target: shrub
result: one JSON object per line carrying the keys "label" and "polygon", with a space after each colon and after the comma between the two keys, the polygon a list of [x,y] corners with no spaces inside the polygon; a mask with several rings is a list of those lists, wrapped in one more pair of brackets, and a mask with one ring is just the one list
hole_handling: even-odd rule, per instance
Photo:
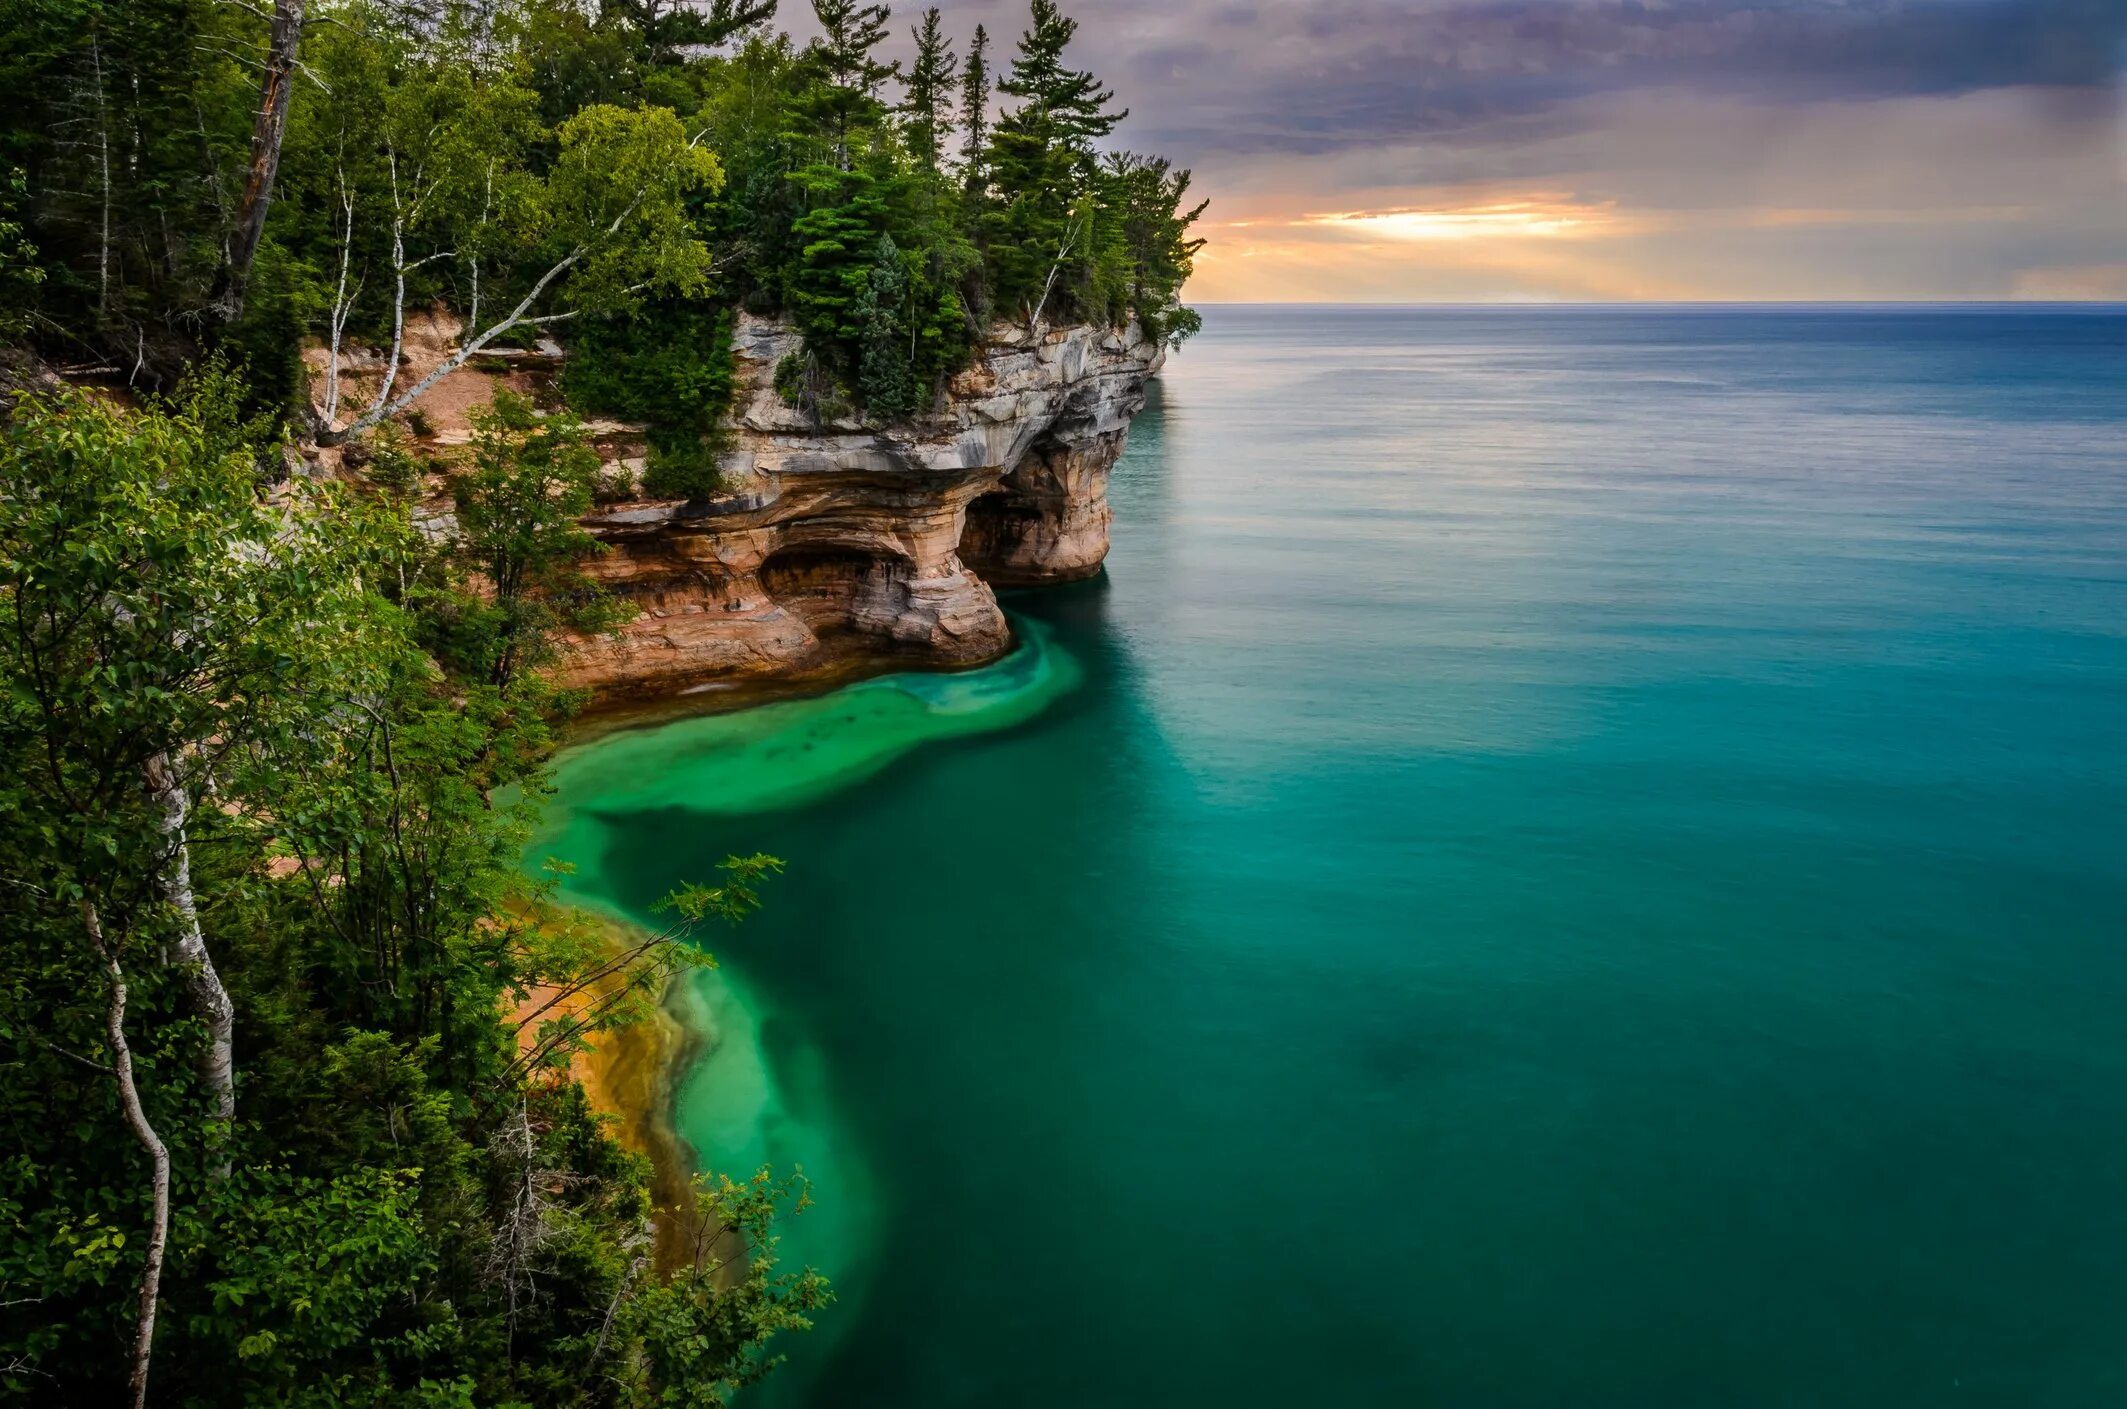
{"label": "shrub", "polygon": [[570,405],[584,412],[607,415],[645,425],[651,450],[643,488],[658,497],[710,498],[723,487],[716,461],[726,439],[724,421],[733,390],[732,321],[729,309],[674,302],[650,307],[633,319],[591,322],[576,338],[560,386]]}

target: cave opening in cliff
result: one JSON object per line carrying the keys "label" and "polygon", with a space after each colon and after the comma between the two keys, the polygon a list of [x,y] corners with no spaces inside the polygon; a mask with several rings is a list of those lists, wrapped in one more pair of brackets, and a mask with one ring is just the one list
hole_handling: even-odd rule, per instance
{"label": "cave opening in cliff", "polygon": [[758,572],[763,591],[779,605],[802,618],[816,635],[867,629],[866,622],[875,618],[892,619],[894,592],[912,574],[912,566],[900,556],[838,545],[791,545],[770,554]]}
{"label": "cave opening in cliff", "polygon": [[1030,500],[1008,488],[1001,487],[972,500],[967,507],[957,553],[963,564],[986,580],[1010,579],[1012,564],[1030,541],[1035,541],[1041,520],[1040,511]]}

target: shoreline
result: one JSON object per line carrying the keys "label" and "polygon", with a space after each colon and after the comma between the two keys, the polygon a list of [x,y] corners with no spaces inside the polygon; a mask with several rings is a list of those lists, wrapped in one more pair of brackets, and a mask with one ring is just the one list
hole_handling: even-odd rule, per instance
{"label": "shoreline", "polygon": [[[763,687],[665,699],[601,711],[576,725],[556,760],[555,788],[527,854],[590,860],[605,843],[595,813],[580,816],[571,805],[578,797],[599,797],[625,809],[694,804],[714,795],[735,815],[815,803],[876,773],[910,751],[933,743],[1021,725],[1079,686],[1083,672],[1040,619],[1012,616],[1012,650],[980,666],[952,670],[912,669],[891,657],[870,656],[849,678],[763,681]],[[755,1050],[757,1017],[751,1012],[726,1014],[710,977],[692,970],[676,975],[644,1021],[595,1035],[572,1069],[596,1112],[611,1117],[618,1142],[649,1161],[656,1265],[665,1274],[687,1266],[699,1252],[702,1230],[692,1199],[695,1175],[731,1162],[758,1163],[750,1131],[787,1139],[788,1118],[765,1052]],[[680,1102],[689,1079],[728,1046],[734,1086],[712,1101],[710,1148],[698,1148],[681,1129]],[[553,899],[595,918],[615,945],[639,924],[591,886],[579,895],[565,885]],[[842,1216],[861,1219],[861,1192]],[[836,1156],[816,1147],[807,1153],[831,1166]],[[738,721],[758,709],[767,711],[755,725]]]}
{"label": "shoreline", "polygon": [[577,748],[616,733],[653,728],[695,718],[736,714],[767,705],[819,698],[855,684],[898,674],[947,677],[983,671],[1009,658],[1026,644],[1020,622],[1007,612],[1009,634],[1006,647],[986,659],[948,666],[937,666],[890,652],[854,655],[810,671],[752,676],[665,694],[595,696],[570,720],[565,749]]}
{"label": "shoreline", "polygon": [[[673,1112],[679,1083],[707,1045],[710,1037],[691,981],[693,969],[672,977],[650,1015],[641,1021],[593,1033],[570,1059],[567,1075],[581,1086],[592,1112],[611,1122],[613,1137],[623,1148],[646,1159],[650,1166],[654,1261],[660,1274],[677,1269],[691,1252],[698,1228],[692,1195],[692,1181],[698,1170],[698,1155],[679,1133]],[[598,923],[616,954],[622,946],[625,923],[582,906],[569,907]],[[534,1010],[552,991],[535,988],[518,1008],[520,1015]]]}
{"label": "shoreline", "polygon": [[623,1147],[650,1161],[650,1191],[653,1207],[654,1264],[661,1275],[678,1269],[689,1257],[699,1227],[691,1191],[700,1157],[678,1132],[674,1111],[679,1083],[708,1043],[689,971],[673,977],[650,1019],[599,1034],[585,1054],[585,1071],[579,1076],[593,1109],[617,1121],[616,1137]]}

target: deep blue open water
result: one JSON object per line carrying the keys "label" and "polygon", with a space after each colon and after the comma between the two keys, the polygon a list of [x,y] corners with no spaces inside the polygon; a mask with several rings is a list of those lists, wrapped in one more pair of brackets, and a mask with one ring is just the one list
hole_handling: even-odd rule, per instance
{"label": "deep blue open water", "polygon": [[790,862],[758,923],[716,939],[718,1045],[682,1093],[679,1122],[712,1164],[803,1160],[818,1187],[788,1249],[835,1274],[845,1293],[760,1403],[885,1409],[1305,1406],[2043,1407],[2127,1404],[2127,313],[2114,308],[1216,309],[1168,371],[1115,477],[1116,543],[1103,581],[1019,599],[1029,654],[972,678],[880,684],[740,725],[679,725],[570,756],[551,843],[580,862],[579,893],[633,913],[725,851],[771,850]]}

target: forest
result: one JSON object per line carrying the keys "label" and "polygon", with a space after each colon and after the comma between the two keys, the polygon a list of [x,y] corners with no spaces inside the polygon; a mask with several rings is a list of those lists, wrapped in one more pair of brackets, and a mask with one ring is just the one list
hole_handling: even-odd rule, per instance
{"label": "forest", "polygon": [[[647,491],[674,499],[713,496],[738,313],[785,316],[804,336],[776,386],[814,414],[919,419],[995,330],[1136,322],[1166,343],[1196,328],[1179,295],[1196,249],[1188,173],[1117,147],[1115,94],[1070,58],[1075,22],[1038,0],[1015,41],[947,34],[935,8],[899,35],[886,5],[811,0],[808,42],[777,31],[774,0],[10,0],[0,7],[0,1199],[0,1393],[32,1404],[720,1406],[776,1365],[775,1337],[805,1328],[833,1298],[821,1274],[778,1266],[776,1231],[808,1201],[796,1172],[702,1176],[678,1206],[653,1199],[649,1167],[589,1104],[572,1062],[601,1033],[647,1019],[715,930],[772,901],[773,856],[706,857],[655,933],[615,934],[519,865],[551,756],[581,701],[547,679],[560,631],[595,632],[618,610],[582,571],[597,545],[580,525],[600,469],[583,418],[613,415],[648,427]],[[435,377],[398,377],[409,320],[441,307],[464,329],[445,366],[547,343],[567,354],[552,403],[499,394],[447,460],[417,464],[406,436]],[[441,472],[456,531],[431,533],[412,511],[417,481]],[[380,385],[340,386],[341,350],[374,349]],[[338,445],[360,473],[311,474],[300,448]]]}
{"label": "forest", "polygon": [[886,5],[820,0],[810,7],[820,38],[802,46],[773,28],[773,2],[622,0],[596,7],[565,0],[380,0],[264,8],[247,0],[14,0],[0,40],[0,284],[8,311],[0,337],[58,367],[164,391],[207,349],[241,369],[248,404],[328,441],[358,435],[417,410],[426,385],[392,382],[359,406],[304,378],[304,343],[397,350],[408,314],[442,302],[464,323],[460,360],[553,337],[576,353],[565,391],[574,410],[631,417],[652,427],[655,491],[676,497],[713,492],[715,431],[729,391],[728,320],[736,309],[788,315],[805,333],[806,357],[783,378],[795,395],[888,420],[918,414],[999,319],[1029,327],[1138,319],[1156,339],[1184,338],[1196,324],[1178,298],[1194,252],[1188,173],[1108,143],[1124,113],[1094,75],[1069,66],[1075,23],[1041,0],[1008,56],[981,27],[957,43],[931,10],[912,29],[906,64],[881,57],[892,30]]}

